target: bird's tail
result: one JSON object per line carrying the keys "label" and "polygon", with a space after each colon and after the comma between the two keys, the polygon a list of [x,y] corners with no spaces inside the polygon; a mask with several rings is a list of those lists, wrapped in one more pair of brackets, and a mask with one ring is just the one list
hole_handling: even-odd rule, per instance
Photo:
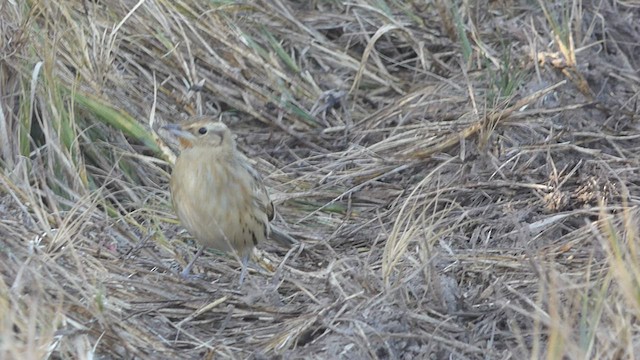
{"label": "bird's tail", "polygon": [[292,247],[297,244],[299,242],[289,235],[284,231],[272,225],[271,224],[270,233],[270,238],[280,244],[286,247]]}

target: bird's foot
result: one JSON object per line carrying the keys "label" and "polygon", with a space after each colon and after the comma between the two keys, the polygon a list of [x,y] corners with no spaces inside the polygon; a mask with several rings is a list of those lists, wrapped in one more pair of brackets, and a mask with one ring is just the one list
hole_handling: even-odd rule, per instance
{"label": "bird's foot", "polygon": [[189,268],[185,268],[181,273],[180,271],[180,276],[183,280],[190,281],[202,280],[205,278],[203,274],[191,274]]}

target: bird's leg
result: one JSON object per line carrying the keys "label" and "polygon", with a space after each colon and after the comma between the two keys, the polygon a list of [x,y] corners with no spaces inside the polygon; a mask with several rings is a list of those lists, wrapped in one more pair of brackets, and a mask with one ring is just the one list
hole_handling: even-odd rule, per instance
{"label": "bird's leg", "polygon": [[201,245],[198,250],[196,254],[189,264],[185,267],[181,274],[182,278],[190,278],[190,272],[195,262],[202,253],[204,249],[204,245]]}
{"label": "bird's leg", "polygon": [[242,286],[244,279],[248,271],[248,264],[250,256],[250,254],[245,254],[241,259],[241,264],[242,266],[241,273],[239,281],[239,285]]}

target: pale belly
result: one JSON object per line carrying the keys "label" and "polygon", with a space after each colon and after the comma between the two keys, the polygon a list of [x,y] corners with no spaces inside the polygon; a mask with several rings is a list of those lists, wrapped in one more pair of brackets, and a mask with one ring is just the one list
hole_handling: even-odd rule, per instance
{"label": "pale belly", "polygon": [[[252,193],[251,178],[242,167],[225,167],[214,159],[205,159],[183,153],[176,163],[171,181],[171,188],[175,210],[182,224],[197,241],[204,246],[228,252],[235,250],[241,256],[248,254],[256,243],[265,240],[265,234],[266,214],[255,206]],[[200,166],[186,166],[191,161],[196,161]]]}

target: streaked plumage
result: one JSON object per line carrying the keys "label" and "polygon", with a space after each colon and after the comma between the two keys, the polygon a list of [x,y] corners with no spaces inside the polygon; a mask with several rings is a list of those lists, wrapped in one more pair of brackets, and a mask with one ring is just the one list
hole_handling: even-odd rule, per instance
{"label": "streaked plumage", "polygon": [[[183,271],[184,276],[188,275],[193,264],[204,248],[213,248],[228,252],[235,251],[242,260],[243,269],[240,281],[242,283],[246,270],[246,264],[254,246],[268,238],[271,232],[270,221],[275,217],[275,210],[260,176],[250,165],[245,156],[238,151],[232,134],[226,125],[209,117],[196,117],[183,124],[173,124],[163,127],[179,140],[181,152],[176,161],[171,178],[170,185],[173,205],[180,221],[201,246],[195,257]],[[291,237],[279,231],[273,231],[274,240],[289,246],[295,242]]]}

